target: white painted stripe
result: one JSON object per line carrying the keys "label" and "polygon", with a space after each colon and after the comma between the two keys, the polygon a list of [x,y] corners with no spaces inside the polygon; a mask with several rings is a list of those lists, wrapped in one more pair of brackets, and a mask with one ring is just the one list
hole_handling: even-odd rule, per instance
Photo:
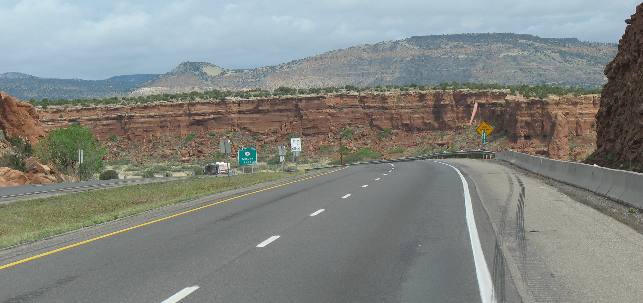
{"label": "white painted stripe", "polygon": [[387,176],[389,174],[383,173],[384,176]]}
{"label": "white painted stripe", "polygon": [[265,240],[257,245],[256,247],[260,248],[264,247],[268,245],[279,238],[281,237],[278,235],[274,235]]}
{"label": "white painted stripe", "polygon": [[341,197],[343,199],[345,199],[351,196],[350,192],[349,194],[347,194]]}
{"label": "white painted stripe", "polygon": [[326,210],[324,209],[320,209],[310,214],[311,217],[313,217],[323,212],[324,211]]}
{"label": "white painted stripe", "polygon": [[378,181],[382,179],[378,177],[379,178],[377,178],[373,180]]}
{"label": "white painted stripe", "polygon": [[469,194],[468,183],[462,174],[459,169],[449,164],[441,162],[435,161],[436,162],[450,167],[454,169],[460,177],[463,187],[463,192],[465,204],[465,214],[473,255],[480,295],[483,303],[496,303],[492,279],[481,245],[474,216],[470,193]]}
{"label": "white painted stripe", "polygon": [[366,184],[361,186],[363,188],[369,187],[368,186],[370,185]]}
{"label": "white painted stripe", "polygon": [[160,303],[174,303],[178,302],[189,295],[193,292],[200,288],[198,287],[200,286],[194,286],[190,287],[187,287],[165,300]]}
{"label": "white painted stripe", "polygon": [[392,163],[389,164],[393,167],[396,166]]}

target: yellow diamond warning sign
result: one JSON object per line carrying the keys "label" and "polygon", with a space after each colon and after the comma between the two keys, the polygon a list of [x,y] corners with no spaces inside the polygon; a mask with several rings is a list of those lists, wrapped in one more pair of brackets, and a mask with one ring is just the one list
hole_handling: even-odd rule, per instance
{"label": "yellow diamond warning sign", "polygon": [[476,129],[476,132],[480,135],[482,135],[484,132],[488,136],[492,133],[493,129],[493,127],[489,124],[484,121],[482,121]]}

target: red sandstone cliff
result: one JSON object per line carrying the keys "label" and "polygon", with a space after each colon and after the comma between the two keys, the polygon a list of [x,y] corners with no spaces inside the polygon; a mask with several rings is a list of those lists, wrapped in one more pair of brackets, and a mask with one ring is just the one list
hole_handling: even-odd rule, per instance
{"label": "red sandstone cliff", "polygon": [[[491,141],[504,143],[500,146],[566,159],[575,156],[569,149],[568,143],[586,148],[579,152],[581,157],[594,147],[594,116],[598,108],[598,96],[556,97],[546,100],[519,98],[502,91],[432,91],[425,92],[389,93],[357,95],[337,95],[228,101],[203,101],[183,103],[161,103],[125,106],[81,107],[50,107],[41,111],[41,121],[47,130],[78,122],[93,129],[98,138],[110,146],[110,157],[120,157],[123,150],[137,150],[129,155],[133,157],[153,154],[160,158],[175,157],[206,157],[216,149],[219,136],[234,134],[239,145],[251,144],[265,150],[285,141],[290,134],[302,134],[305,138],[304,148],[309,152],[317,152],[320,146],[336,146],[336,135],[344,126],[357,129],[353,146],[369,146],[384,152],[392,146],[417,147],[431,144],[455,148],[477,148],[479,140],[470,128],[464,129],[476,101],[480,106],[478,120],[483,119],[497,126]],[[387,127],[393,130],[393,136],[386,140],[378,139],[378,134]],[[190,133],[197,137],[193,142],[180,142]],[[455,134],[463,134],[469,139],[464,143]]]}
{"label": "red sandstone cliff", "polygon": [[27,103],[21,102],[3,92],[0,92],[0,129],[2,129],[7,137],[20,137],[25,138],[34,144],[38,139],[44,135],[44,131],[39,122],[39,118],[38,114],[33,106]]}
{"label": "red sandstone cliff", "polygon": [[600,109],[597,115],[597,150],[587,162],[597,163],[608,166],[643,171],[643,3],[637,7],[636,13],[629,20],[625,33],[619,43],[618,54],[611,63],[606,66],[605,73],[609,79],[603,90]]}

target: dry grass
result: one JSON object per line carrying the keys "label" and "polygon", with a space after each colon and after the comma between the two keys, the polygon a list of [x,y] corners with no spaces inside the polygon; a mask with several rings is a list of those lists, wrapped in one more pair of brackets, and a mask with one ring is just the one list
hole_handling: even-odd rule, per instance
{"label": "dry grass", "polygon": [[15,245],[34,241],[62,233],[140,213],[152,209],[228,190],[245,187],[258,183],[280,179],[289,174],[269,172],[235,176],[228,178],[214,177],[194,178],[177,181],[130,186],[111,189],[106,189],[46,198],[34,199],[0,206],[0,249]]}

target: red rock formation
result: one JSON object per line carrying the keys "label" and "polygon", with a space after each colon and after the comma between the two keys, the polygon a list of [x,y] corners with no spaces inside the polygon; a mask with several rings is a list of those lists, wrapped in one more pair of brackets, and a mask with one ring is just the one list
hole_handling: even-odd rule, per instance
{"label": "red rock formation", "polygon": [[31,105],[27,103],[21,102],[3,92],[0,92],[0,129],[2,129],[7,137],[20,137],[25,138],[34,144],[38,139],[44,135],[44,131],[39,122],[39,118],[36,109]]}
{"label": "red rock formation", "polygon": [[[137,149],[137,156],[154,154],[158,157],[203,158],[216,150],[219,137],[227,133],[241,133],[238,145],[272,146],[286,141],[289,134],[302,134],[305,138],[304,148],[309,152],[316,152],[319,146],[336,144],[337,133],[346,126],[356,129],[355,146],[370,146],[383,151],[392,146],[416,147],[425,144],[445,144],[457,148],[478,148],[478,139],[455,146],[454,132],[460,132],[468,122],[475,101],[480,105],[478,120],[483,119],[497,127],[491,140],[503,138],[511,148],[547,155],[547,147],[561,120],[551,118],[562,114],[569,128],[559,135],[593,141],[594,116],[598,108],[598,96],[560,97],[544,100],[515,97],[503,91],[433,91],[426,92],[390,93],[355,95],[337,95],[229,101],[203,101],[184,103],[163,103],[123,106],[79,107],[50,107],[41,111],[41,121],[48,130],[78,122],[91,128],[100,140],[110,146],[111,157],[118,157],[118,150]],[[378,140],[378,134],[387,127],[393,130],[393,136],[386,140]],[[189,134],[195,134],[196,138],[193,142],[180,142]],[[567,158],[569,153],[556,153],[556,157]],[[473,134],[473,130],[467,130],[465,134]]]}
{"label": "red rock formation", "polygon": [[553,118],[554,124],[555,126],[552,137],[548,145],[548,155],[550,158],[561,159],[567,159],[570,151],[568,141],[569,131],[566,117],[562,113],[558,112]]}
{"label": "red rock formation", "polygon": [[603,90],[600,109],[597,115],[597,150],[587,162],[619,168],[631,169],[643,172],[643,3],[637,7],[635,14],[627,22],[629,23],[623,36],[619,43],[618,54],[611,63],[607,65],[605,71],[608,81]]}

